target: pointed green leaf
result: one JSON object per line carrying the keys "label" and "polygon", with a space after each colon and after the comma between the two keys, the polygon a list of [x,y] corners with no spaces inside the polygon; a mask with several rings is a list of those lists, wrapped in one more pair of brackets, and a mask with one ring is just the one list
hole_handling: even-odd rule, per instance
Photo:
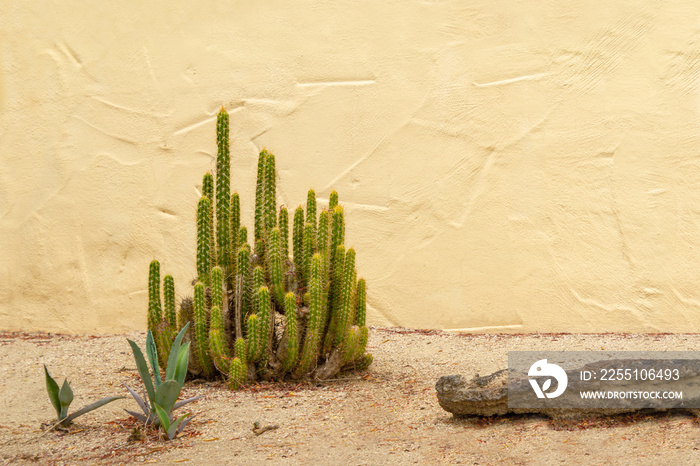
{"label": "pointed green leaf", "polygon": [[58,397],[61,405],[61,412],[59,415],[59,419],[62,419],[66,417],[69,406],[73,399],[73,393],[66,378],[64,381],[59,391]]}
{"label": "pointed green leaf", "polygon": [[110,396],[112,397],[107,397],[90,404],[73,413],[69,416],[64,419],[63,422],[64,425],[68,425],[72,420],[82,415],[87,413],[115,400],[125,398],[124,396]]}
{"label": "pointed green leaf", "polygon": [[180,347],[177,357],[175,365],[175,370],[173,375],[173,379],[178,383],[181,388],[184,384],[185,378],[187,373],[187,369],[188,365],[190,352],[189,350],[190,342],[188,342]]}
{"label": "pointed green leaf", "polygon": [[46,366],[44,364],[46,384],[46,387],[50,401],[56,411],[57,416],[60,420],[61,407],[58,394],[59,394],[59,389],[58,385],[54,379],[50,375]]}
{"label": "pointed green leaf", "polygon": [[156,403],[155,402],[154,406],[156,413],[161,424],[166,432],[167,434],[167,431],[170,426],[170,420],[168,415],[166,411],[160,406]]}
{"label": "pointed green leaf", "polygon": [[145,359],[142,352],[138,346],[131,340],[127,340],[131,346],[135,359],[138,371],[146,389],[147,395],[152,406],[153,401],[155,397],[155,391]]}
{"label": "pointed green leaf", "polygon": [[176,401],[179,396],[181,388],[179,384],[173,380],[168,380],[170,381],[163,382],[156,391],[155,395],[154,404],[158,405],[166,411],[166,413],[170,414]]}
{"label": "pointed green leaf", "polygon": [[181,347],[181,343],[186,331],[189,326],[189,321],[180,331],[176,337],[173,343],[169,356],[166,369],[166,375],[165,380],[172,380],[176,379],[175,374],[177,365],[177,361]]}
{"label": "pointed green leaf", "polygon": [[157,348],[150,328],[147,333],[146,345],[147,355],[151,365],[153,372],[154,388],[157,390],[161,382],[160,370],[159,365],[157,353]]}
{"label": "pointed green leaf", "polygon": [[185,414],[172,423],[166,431],[167,434],[169,439],[172,440],[179,431],[178,427],[188,415],[189,414]]}

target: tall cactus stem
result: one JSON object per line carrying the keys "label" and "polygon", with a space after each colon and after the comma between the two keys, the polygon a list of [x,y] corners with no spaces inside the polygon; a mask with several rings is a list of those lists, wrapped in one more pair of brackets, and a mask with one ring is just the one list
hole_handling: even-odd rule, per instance
{"label": "tall cactus stem", "polygon": [[301,284],[302,288],[305,287],[306,280],[306,276],[304,268],[304,209],[300,206],[296,208],[293,220],[293,260],[297,275]]}
{"label": "tall cactus stem", "polygon": [[276,214],[277,210],[276,205],[276,180],[275,157],[274,155],[268,152],[266,157],[265,176],[265,230],[267,232],[276,225]]}
{"label": "tall cactus stem", "polygon": [[267,151],[262,150],[259,155],[258,160],[257,173],[256,190],[255,211],[254,234],[254,241],[256,241],[263,238],[264,224],[265,188],[265,180],[266,157]]}
{"label": "tall cactus stem", "polygon": [[211,202],[206,196],[200,197],[197,213],[197,270],[199,281],[208,286],[210,285],[210,276],[212,264],[211,252],[211,240],[212,236],[211,227],[209,220],[211,213]]}
{"label": "tall cactus stem", "polygon": [[211,232],[210,241],[210,256],[212,265],[216,263],[216,245],[214,215],[215,196],[214,187],[214,175],[210,172],[206,172],[203,178],[202,185],[202,196],[208,198],[210,203],[209,218],[209,231]]}
{"label": "tall cactus stem", "polygon": [[237,275],[242,277],[241,317],[243,322],[252,311],[251,307],[250,278],[250,246],[246,243],[238,249],[237,269]]}
{"label": "tall cactus stem", "polygon": [[310,301],[307,330],[296,373],[300,375],[308,374],[315,366],[318,357],[322,334],[323,315],[322,302],[321,269],[321,255],[315,254],[312,259],[312,264],[310,280]]}
{"label": "tall cactus stem", "polygon": [[160,264],[156,259],[150,262],[149,271],[149,283],[148,288],[149,292],[148,311],[148,329],[155,335],[156,326],[163,320],[162,313],[160,290]]}
{"label": "tall cactus stem", "polygon": [[337,325],[335,330],[334,345],[341,346],[346,344],[350,325],[354,318],[353,313],[354,311],[351,300],[353,285],[353,273],[355,265],[355,252],[353,248],[348,249],[345,257],[344,270],[340,293],[340,310],[338,317]]}
{"label": "tall cactus stem", "polygon": [[240,240],[240,198],[238,193],[234,192],[231,196],[230,205],[230,212],[229,216],[230,220],[230,259],[228,271],[229,271],[228,275],[232,285],[234,282],[233,277],[237,270],[237,258],[238,249],[242,243]]}
{"label": "tall cactus stem", "polygon": [[200,282],[194,286],[194,311],[195,343],[198,359],[201,365],[205,377],[209,377],[212,373],[212,363],[209,353],[207,311],[206,306],[205,289],[203,284]]}
{"label": "tall cactus stem", "polygon": [[175,329],[176,325],[176,314],[175,291],[174,280],[173,276],[168,274],[164,278],[163,284],[164,294],[164,317],[172,329]]}
{"label": "tall cactus stem", "polygon": [[284,306],[285,295],[283,266],[281,250],[280,228],[275,227],[270,230],[269,237],[269,242],[267,250],[268,257],[267,258],[268,272],[271,285],[272,295],[279,306]]}
{"label": "tall cactus stem", "polygon": [[247,343],[247,362],[255,363],[259,360],[263,353],[263,340],[261,335],[260,320],[256,314],[253,314],[248,317],[247,324],[247,334],[248,338]]}
{"label": "tall cactus stem", "polygon": [[234,351],[235,351],[234,355],[238,358],[245,364],[247,360],[247,344],[245,338],[237,338],[234,343]]}
{"label": "tall cactus stem", "polygon": [[316,218],[317,212],[317,206],[315,192],[313,189],[310,189],[307,194],[306,215],[306,223],[312,223],[315,228],[317,220]]}
{"label": "tall cactus stem", "polygon": [[229,115],[223,107],[217,116],[217,144],[216,181],[216,227],[217,249],[217,264],[223,268],[228,269],[230,265],[230,163],[229,140]]}
{"label": "tall cactus stem", "polygon": [[222,310],[224,309],[223,301],[224,291],[224,287],[223,272],[222,267],[218,266],[213,268],[211,273],[212,281],[211,303],[212,308],[215,306]]}
{"label": "tall cactus stem", "polygon": [[231,355],[228,346],[225,335],[223,318],[221,308],[214,305],[211,310],[209,336],[209,352],[216,368],[222,373],[229,373]]}
{"label": "tall cactus stem", "polygon": [[334,208],[338,205],[339,201],[338,194],[334,189],[330,194],[329,199],[329,211],[333,212]]}
{"label": "tall cactus stem", "polygon": [[283,261],[289,257],[289,248],[288,244],[289,236],[289,224],[288,211],[285,206],[281,206],[278,217],[278,225],[280,230],[281,248],[281,253]]}
{"label": "tall cactus stem", "polygon": [[[315,229],[314,225],[310,223],[306,223],[304,229],[303,269],[303,275],[306,277],[310,277],[311,266],[312,258],[315,252],[316,244],[316,236]],[[308,286],[308,281],[305,285]]]}
{"label": "tall cactus stem", "polygon": [[285,294],[284,306],[285,310],[286,322],[287,347],[282,366],[284,372],[291,372],[296,364],[298,356],[299,345],[297,319],[296,299],[294,293],[290,293]]}
{"label": "tall cactus stem", "polygon": [[354,323],[360,327],[365,326],[366,320],[366,283],[364,278],[360,278],[357,282],[356,289],[355,316]]}
{"label": "tall cactus stem", "polygon": [[228,375],[229,377],[228,383],[230,390],[238,390],[243,385],[244,385],[247,379],[247,368],[244,362],[240,358],[236,357],[231,361],[230,368]]}
{"label": "tall cactus stem", "polygon": [[258,314],[260,321],[260,333],[263,340],[263,355],[267,355],[271,351],[272,335],[272,323],[271,300],[270,292],[267,286],[261,286],[256,293],[258,304]]}

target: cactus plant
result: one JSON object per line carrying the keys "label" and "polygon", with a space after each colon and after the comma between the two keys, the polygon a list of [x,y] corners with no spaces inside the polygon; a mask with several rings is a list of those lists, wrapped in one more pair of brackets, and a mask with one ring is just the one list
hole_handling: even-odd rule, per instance
{"label": "cactus plant", "polygon": [[187,338],[191,342],[189,371],[201,377],[224,376],[233,390],[256,380],[312,377],[318,380],[328,379],[344,369],[367,368],[373,357],[365,353],[369,332],[366,323],[366,282],[357,275],[354,249],[345,247],[345,216],[336,191],[330,191],[328,209],[319,206],[314,189],[307,192],[306,207],[297,206],[291,220],[286,207],[277,208],[276,161],[273,154],[263,149],[258,156],[253,235],[249,243],[246,227],[241,223],[241,197],[230,188],[229,119],[223,108],[217,116],[217,146],[216,173],[204,175],[202,193],[197,208],[197,278],[194,283],[194,299],[184,298],[176,319],[174,308],[174,285],[169,275],[164,284],[165,312],[160,309],[159,281],[160,265],[153,265],[149,277],[149,328],[153,329],[159,354],[167,355],[175,332],[190,324]]}

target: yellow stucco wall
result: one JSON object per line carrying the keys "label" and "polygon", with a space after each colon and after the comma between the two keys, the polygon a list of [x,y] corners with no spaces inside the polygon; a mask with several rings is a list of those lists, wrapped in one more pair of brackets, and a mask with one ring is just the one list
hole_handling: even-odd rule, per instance
{"label": "yellow stucco wall", "polygon": [[244,222],[252,227],[256,154],[263,146],[277,155],[279,202],[294,209],[312,186],[323,199],[335,187],[346,207],[348,244],[356,247],[359,273],[368,279],[369,323],[481,331],[672,331],[700,331],[700,9],[695,1],[446,1],[32,2],[0,2],[0,329],[74,332],[118,332],[144,328],[148,261],[159,258],[164,272],[175,275],[178,295],[188,294],[195,271],[195,210],[202,173],[213,168],[216,113],[222,104],[231,112],[232,185],[242,195]]}

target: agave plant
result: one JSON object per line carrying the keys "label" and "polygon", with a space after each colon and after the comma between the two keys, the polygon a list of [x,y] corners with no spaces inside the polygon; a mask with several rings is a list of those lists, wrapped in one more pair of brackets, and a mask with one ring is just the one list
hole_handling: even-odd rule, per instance
{"label": "agave plant", "polygon": [[182,340],[186,332],[188,324],[179,332],[172,345],[167,362],[165,379],[161,379],[156,345],[151,330],[147,332],[146,347],[147,356],[153,371],[153,378],[151,378],[147,364],[141,349],[133,341],[128,340],[134,355],[138,371],[145,388],[145,393],[144,397],[139,396],[135,391],[125,384],[125,386],[136,401],[143,413],[139,413],[127,410],[128,413],[144,423],[153,426],[162,425],[169,439],[172,439],[183,430],[186,425],[194,416],[188,417],[184,415],[177,419],[173,418],[173,410],[200,398],[199,396],[177,401],[184,383],[189,361],[189,342],[182,344]]}
{"label": "agave plant", "polygon": [[45,364],[44,366],[47,392],[50,400],[57,414],[57,422],[53,427],[60,426],[68,426],[76,418],[100,407],[108,403],[126,397],[122,396],[113,396],[104,398],[88,405],[70,415],[67,414],[69,407],[73,400],[73,393],[69,383],[66,378],[60,388],[57,383],[50,374]]}

